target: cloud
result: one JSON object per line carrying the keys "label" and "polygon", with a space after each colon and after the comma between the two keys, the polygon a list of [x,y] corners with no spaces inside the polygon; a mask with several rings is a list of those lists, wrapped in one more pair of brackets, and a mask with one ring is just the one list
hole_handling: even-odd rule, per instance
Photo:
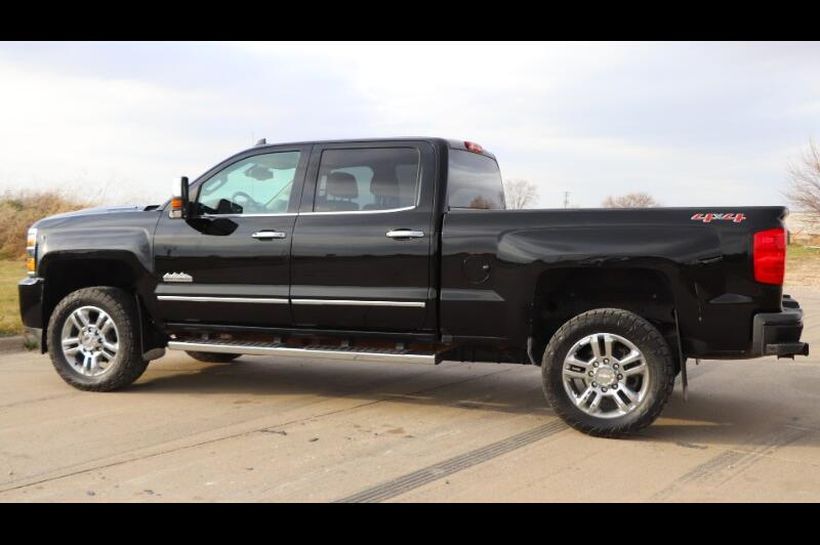
{"label": "cloud", "polygon": [[[0,183],[18,186],[58,186],[65,184],[93,195],[105,190],[117,194],[139,194],[141,188],[134,185],[152,177],[155,171],[149,164],[175,155],[184,157],[213,138],[206,135],[196,143],[187,138],[185,129],[190,123],[214,116],[213,111],[227,108],[218,98],[205,90],[172,88],[137,80],[82,77],[31,70],[17,64],[0,61],[0,73],[4,82],[0,89],[0,117],[3,121],[0,133],[0,145],[6,151]],[[156,184],[148,183],[149,192]],[[213,146],[215,154],[220,146]]]}
{"label": "cloud", "polygon": [[275,141],[421,134],[476,140],[496,153],[506,176],[528,178],[540,185],[543,206],[559,206],[566,190],[579,205],[597,206],[606,195],[643,189],[668,205],[780,203],[786,162],[814,133],[820,121],[820,50],[816,44],[602,43],[316,43],[1,44],[0,48],[0,143],[5,151],[0,171],[0,187],[73,184],[92,193],[106,187],[107,200],[162,200],[170,189],[170,179],[183,173],[193,177],[262,136]]}

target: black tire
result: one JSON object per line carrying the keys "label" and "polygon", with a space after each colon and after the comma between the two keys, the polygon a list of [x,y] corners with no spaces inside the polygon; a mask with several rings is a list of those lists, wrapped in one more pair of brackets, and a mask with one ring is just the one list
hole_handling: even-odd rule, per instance
{"label": "black tire", "polygon": [[[81,390],[96,391],[109,391],[119,389],[129,385],[139,378],[145,370],[148,362],[142,359],[139,318],[134,297],[121,289],[110,287],[90,287],[74,291],[61,300],[52,313],[47,330],[47,339],[51,360],[58,374],[70,385]],[[63,352],[61,335],[65,324],[75,310],[84,306],[93,306],[105,311],[116,326],[118,334],[118,348],[115,356],[110,362],[105,372],[97,376],[87,376],[74,369]]]}
{"label": "black tire", "polygon": [[[629,311],[615,308],[603,308],[585,312],[574,317],[561,326],[549,342],[544,354],[542,364],[543,389],[547,400],[556,414],[570,426],[589,435],[604,437],[616,437],[631,434],[651,424],[661,413],[673,389],[676,374],[674,361],[669,345],[659,331],[645,319]],[[643,354],[643,358],[648,370],[648,384],[644,398],[628,413],[610,418],[597,417],[581,410],[570,397],[565,388],[562,374],[565,359],[572,348],[585,337],[595,333],[609,333],[621,336],[635,345]]]}
{"label": "black tire", "polygon": [[215,353],[191,351],[185,351],[189,356],[196,360],[209,363],[227,363],[232,361],[239,357],[242,354],[219,353]]}

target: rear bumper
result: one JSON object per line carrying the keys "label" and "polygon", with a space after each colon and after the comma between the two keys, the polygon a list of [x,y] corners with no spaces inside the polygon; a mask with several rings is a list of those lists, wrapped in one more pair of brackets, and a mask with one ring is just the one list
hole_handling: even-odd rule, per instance
{"label": "rear bumper", "polygon": [[26,327],[38,329],[43,327],[42,305],[43,285],[43,278],[30,277],[22,280],[18,283],[18,291],[19,297],[21,318],[23,323]]}
{"label": "rear bumper", "polygon": [[792,357],[796,355],[808,356],[809,352],[809,344],[800,341],[803,327],[803,312],[798,302],[787,295],[783,295],[783,311],[775,313],[760,313],[755,315],[753,321],[752,350],[752,356],[767,356],[774,355],[780,357]]}

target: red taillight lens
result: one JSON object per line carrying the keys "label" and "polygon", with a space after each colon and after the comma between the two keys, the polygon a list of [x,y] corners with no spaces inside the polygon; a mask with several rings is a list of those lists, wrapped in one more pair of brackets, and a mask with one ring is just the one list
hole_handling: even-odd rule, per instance
{"label": "red taillight lens", "polygon": [[761,283],[781,285],[784,279],[786,250],[786,237],[784,228],[776,228],[755,233],[753,237],[753,251],[754,277],[756,281]]}

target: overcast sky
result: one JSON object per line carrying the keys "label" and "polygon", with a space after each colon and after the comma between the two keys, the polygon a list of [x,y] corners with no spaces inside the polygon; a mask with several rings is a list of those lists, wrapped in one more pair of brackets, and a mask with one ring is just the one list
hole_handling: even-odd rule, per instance
{"label": "overcast sky", "polygon": [[658,43],[389,44],[147,43],[0,43],[0,189],[60,187],[110,202],[160,202],[169,196],[173,178],[184,174],[193,177],[264,136],[271,142],[317,139],[406,135],[426,135],[475,140],[497,155],[505,178],[528,178],[539,186],[541,207],[561,207],[565,190],[574,206],[598,206],[607,195],[647,190],[666,206],[784,204],[785,169],[812,137],[820,138],[820,44]]}

